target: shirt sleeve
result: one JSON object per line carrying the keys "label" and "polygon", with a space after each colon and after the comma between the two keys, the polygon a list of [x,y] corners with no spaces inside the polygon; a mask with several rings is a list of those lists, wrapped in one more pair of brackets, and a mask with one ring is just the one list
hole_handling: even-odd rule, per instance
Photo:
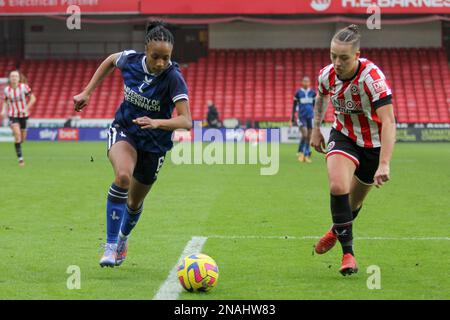
{"label": "shirt sleeve", "polygon": [[114,63],[116,67],[122,70],[126,64],[127,63],[127,59],[130,54],[136,53],[136,51],[134,50],[123,50],[117,59]]}
{"label": "shirt sleeve", "polygon": [[322,95],[328,95],[329,93],[329,82],[326,76],[327,73],[328,75],[328,72],[325,72],[325,68],[321,70],[318,79],[318,92]]}
{"label": "shirt sleeve", "polygon": [[385,77],[385,76],[379,68],[375,67],[368,73],[364,80],[364,87],[365,91],[369,97],[370,101],[372,107],[376,109],[392,102],[392,91]]}
{"label": "shirt sleeve", "polygon": [[9,97],[8,99],[8,95],[7,91],[8,92],[7,88],[4,88],[3,93],[3,99],[4,101],[8,101]]}
{"label": "shirt sleeve", "polygon": [[170,97],[174,103],[181,100],[185,100],[189,101],[188,90],[187,85],[183,77],[180,72],[176,71],[173,74],[169,83],[169,91]]}
{"label": "shirt sleeve", "polygon": [[30,96],[32,94],[32,90],[31,89],[28,85],[24,84],[23,87],[24,92],[25,96]]}

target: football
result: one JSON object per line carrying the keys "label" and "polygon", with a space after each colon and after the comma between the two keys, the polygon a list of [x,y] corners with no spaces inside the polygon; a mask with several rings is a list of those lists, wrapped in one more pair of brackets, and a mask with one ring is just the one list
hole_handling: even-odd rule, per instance
{"label": "football", "polygon": [[177,275],[181,285],[185,289],[189,292],[205,292],[209,291],[216,286],[219,275],[218,267],[215,261],[207,255],[203,254],[194,254],[185,257],[178,267]]}

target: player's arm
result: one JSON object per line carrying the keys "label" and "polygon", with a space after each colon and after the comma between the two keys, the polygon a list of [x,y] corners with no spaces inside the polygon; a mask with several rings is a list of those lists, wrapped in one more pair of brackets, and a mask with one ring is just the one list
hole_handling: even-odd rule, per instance
{"label": "player's arm", "polygon": [[190,112],[189,104],[188,100],[183,100],[176,101],[175,105],[177,112],[177,116],[173,118],[169,119],[152,119],[148,117],[141,117],[133,120],[133,122],[141,126],[141,129],[154,129],[158,128],[160,129],[172,131],[178,129],[188,129],[188,130],[192,128],[192,120]]}
{"label": "player's arm", "polygon": [[392,104],[387,104],[383,106],[376,109],[376,113],[378,116],[382,124],[381,141],[381,148],[380,152],[379,165],[374,177],[375,186],[379,187],[390,179],[390,161],[393,153],[396,136],[396,126],[394,113]]}
{"label": "player's arm", "polygon": [[315,99],[314,110],[314,123],[311,138],[311,146],[315,148],[316,152],[325,153],[325,140],[320,130],[321,125],[325,117],[326,110],[327,110],[330,99],[329,95],[323,95],[319,91]]}
{"label": "player's arm", "polygon": [[36,98],[34,94],[32,92],[30,95],[30,99],[27,104],[27,110],[29,111],[31,108],[35,103],[37,99]]}
{"label": "player's arm", "polygon": [[298,104],[298,100],[295,95],[293,101],[293,104],[291,118],[290,124],[291,126],[295,123],[296,109]]}
{"label": "player's arm", "polygon": [[88,84],[81,93],[73,97],[74,103],[74,107],[77,112],[81,111],[88,103],[89,99],[91,95],[99,84],[113,71],[116,66],[115,64],[117,60],[120,56],[122,52],[112,54],[103,61],[97,69],[93,76]]}
{"label": "player's arm", "polygon": [[1,115],[5,115],[6,117],[7,111],[7,98],[5,97],[2,103]]}

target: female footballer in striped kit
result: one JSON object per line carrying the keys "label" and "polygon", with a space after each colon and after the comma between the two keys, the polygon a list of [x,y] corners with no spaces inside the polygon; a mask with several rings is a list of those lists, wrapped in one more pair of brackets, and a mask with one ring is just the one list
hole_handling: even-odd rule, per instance
{"label": "female footballer in striped kit", "polygon": [[22,143],[26,140],[27,122],[29,115],[29,111],[36,101],[35,95],[31,92],[31,88],[26,83],[22,83],[19,71],[15,70],[10,72],[9,76],[8,85],[4,89],[4,101],[1,114],[8,114],[9,120],[9,124],[14,136],[15,148],[16,153],[20,166],[24,166],[25,164],[22,153]]}
{"label": "female footballer in striped kit", "polygon": [[360,34],[356,25],[350,25],[336,33],[331,42],[330,54],[332,63],[321,70],[319,77],[318,93],[314,110],[314,128],[312,134],[311,145],[319,152],[324,153],[325,141],[320,129],[330,98],[335,110],[335,119],[328,143],[326,154],[330,193],[330,202],[333,224],[332,228],[319,240],[315,247],[316,253],[322,254],[328,251],[339,241],[343,251],[342,265],[339,271],[344,275],[349,275],[358,271],[353,249],[352,224],[359,212],[365,198],[373,185],[380,187],[390,179],[390,162],[394,147],[396,128],[392,102],[392,93],[383,73],[374,63],[366,59],[360,58]]}
{"label": "female footballer in striped kit", "polygon": [[[188,100],[188,90],[177,64],[170,61],[174,43],[173,35],[160,21],[148,25],[145,40],[145,53],[138,53],[133,50],[128,50],[110,55],[99,67],[84,91],[74,97],[75,110],[80,111],[86,106],[92,93],[101,81],[115,68],[121,69],[124,82],[124,100],[117,111],[109,132],[108,147],[108,156],[114,170],[115,178],[108,191],[106,211],[107,229],[107,239],[104,252],[99,265],[112,267],[122,265],[127,253],[128,237],[138,221],[143,209],[143,202],[155,181],[164,161],[166,152],[172,148],[173,144],[171,138],[173,130],[181,128],[190,129],[192,124]],[[177,110],[178,116],[172,118],[173,109]]]}

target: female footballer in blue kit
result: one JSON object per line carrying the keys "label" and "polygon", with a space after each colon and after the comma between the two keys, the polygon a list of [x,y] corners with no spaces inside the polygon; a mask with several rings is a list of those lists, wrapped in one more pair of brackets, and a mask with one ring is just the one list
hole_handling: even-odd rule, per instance
{"label": "female footballer in blue kit", "polygon": [[[102,80],[116,67],[121,70],[124,82],[124,100],[115,114],[115,118],[109,130],[108,149],[108,156],[114,170],[115,178],[109,190],[106,209],[107,217],[107,239],[104,252],[99,265],[112,267],[121,265],[126,257],[129,234],[136,224],[142,212],[144,199],[155,181],[163,163],[166,152],[172,148],[173,144],[171,139],[172,131],[180,128],[191,129],[192,123],[188,100],[188,89],[177,64],[171,61],[174,39],[171,33],[162,22],[157,21],[148,25],[145,40],[145,53],[138,53],[133,50],[128,50],[111,55],[103,61],[84,90],[74,97],[74,109],[79,112],[88,104],[90,96]],[[171,119],[171,115],[175,107],[178,115]]]}

